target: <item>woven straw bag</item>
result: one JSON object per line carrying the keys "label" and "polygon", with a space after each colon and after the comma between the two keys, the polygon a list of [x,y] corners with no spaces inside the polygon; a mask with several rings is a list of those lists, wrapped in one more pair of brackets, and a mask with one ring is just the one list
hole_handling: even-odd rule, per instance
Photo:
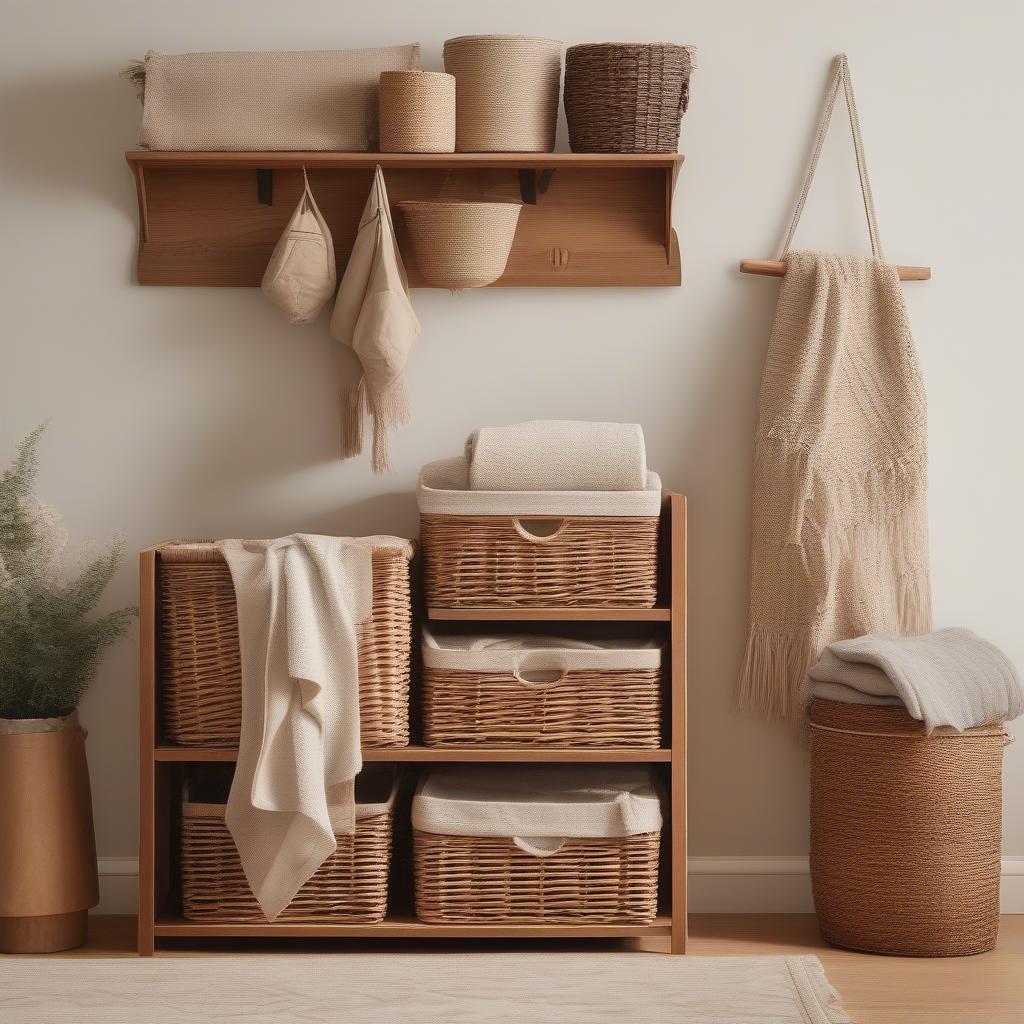
{"label": "woven straw bag", "polygon": [[404,215],[413,254],[422,276],[428,284],[453,290],[485,286],[497,280],[504,272],[513,241],[521,207],[520,203],[502,202],[454,202],[409,200],[398,204]]}
{"label": "woven straw bag", "polygon": [[456,80],[451,74],[410,70],[381,73],[379,87],[380,152],[409,153],[454,153],[456,142]]}
{"label": "woven straw bag", "polygon": [[561,43],[552,40],[521,36],[484,35],[459,37],[447,40],[444,45],[444,67],[457,81],[457,152],[548,152],[554,149],[561,71]]}
{"label": "woven straw bag", "polygon": [[566,115],[571,149],[575,152],[671,153],[677,152],[681,118],[689,103],[689,80],[693,65],[694,47],[659,43],[646,44],[600,43],[573,46],[567,50],[564,95]]}
{"label": "woven straw bag", "polygon": [[952,956],[979,953],[995,946],[999,920],[1002,768],[1003,748],[1009,738],[1001,724],[965,730],[938,729],[930,735],[901,708],[868,706],[816,700],[810,706],[811,752],[810,865],[815,906],[823,936],[835,945],[872,952],[917,956]]}

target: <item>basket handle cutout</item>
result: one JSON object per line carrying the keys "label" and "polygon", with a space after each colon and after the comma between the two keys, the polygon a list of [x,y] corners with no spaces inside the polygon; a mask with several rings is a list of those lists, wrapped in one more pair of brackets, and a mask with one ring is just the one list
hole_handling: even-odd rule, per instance
{"label": "basket handle cutout", "polygon": [[568,526],[568,520],[564,518],[527,518],[513,517],[514,528],[521,538],[531,543],[547,543],[558,539]]}
{"label": "basket handle cutout", "polygon": [[513,674],[517,681],[528,688],[537,689],[544,689],[559,684],[567,677],[568,673],[566,669],[522,669],[517,666],[513,670]]}
{"label": "basket handle cutout", "polygon": [[523,851],[535,857],[542,858],[557,854],[565,844],[565,837],[525,837],[517,836],[511,838],[514,845]]}

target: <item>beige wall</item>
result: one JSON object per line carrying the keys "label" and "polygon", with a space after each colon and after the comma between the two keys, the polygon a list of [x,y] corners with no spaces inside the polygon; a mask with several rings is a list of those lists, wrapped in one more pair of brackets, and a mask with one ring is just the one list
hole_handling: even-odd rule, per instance
{"label": "beige wall", "polygon": [[[484,6],[465,0],[438,4],[184,0],[40,0],[4,3],[0,63],[0,282],[4,327],[0,363],[0,458],[35,424],[49,417],[41,489],[78,539],[124,531],[131,551],[170,536],[415,530],[413,483],[420,463],[457,452],[465,433],[479,424],[549,416],[643,421],[653,466],[692,500],[691,852],[703,856],[798,855],[806,851],[806,768],[802,747],[785,730],[734,710],[734,685],[745,628],[751,442],[756,391],[778,285],[735,273],[738,258],[772,256],[799,177],[832,53],[847,49],[855,76],[884,239],[892,259],[935,266],[935,279],[905,289],[928,382],[931,417],[931,515],[936,623],[972,625],[1023,663],[1020,520],[1024,497],[1020,413],[1024,361],[1019,310],[1022,241],[1019,46],[1024,20],[1017,5],[994,3],[794,2],[523,2]],[[332,48],[420,40],[428,66],[437,66],[444,37],[474,31],[524,31],[574,41],[644,38],[696,42],[701,51],[681,147],[688,154],[675,203],[686,277],[682,289],[420,292],[414,295],[424,331],[409,374],[416,421],[396,440],[396,473],[376,480],[365,462],[336,461],[335,354],[324,327],[290,330],[257,290],[141,288],[131,280],[136,230],[135,195],[121,151],[134,145],[141,111],[119,68],[148,49]],[[136,823],[136,642],[110,654],[85,705],[101,856],[134,856]],[[835,132],[799,240],[803,245],[862,251],[866,243],[849,140]],[[1024,855],[1024,743],[1007,751],[1006,852]],[[112,588],[110,603],[133,599],[135,567],[130,560]]]}

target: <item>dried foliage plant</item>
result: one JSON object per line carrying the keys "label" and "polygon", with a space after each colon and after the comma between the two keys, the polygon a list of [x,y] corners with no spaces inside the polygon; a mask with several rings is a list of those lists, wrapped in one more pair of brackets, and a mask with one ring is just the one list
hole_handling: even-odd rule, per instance
{"label": "dried foliage plant", "polygon": [[20,444],[13,464],[0,476],[0,718],[20,719],[58,717],[70,714],[78,705],[106,648],[122,635],[137,613],[135,608],[123,608],[98,617],[92,614],[120,562],[123,545],[117,540],[99,554],[82,555],[77,572],[69,573],[64,565],[67,536],[58,515],[39,500],[34,491],[38,470],[38,445],[45,425],[37,428]]}

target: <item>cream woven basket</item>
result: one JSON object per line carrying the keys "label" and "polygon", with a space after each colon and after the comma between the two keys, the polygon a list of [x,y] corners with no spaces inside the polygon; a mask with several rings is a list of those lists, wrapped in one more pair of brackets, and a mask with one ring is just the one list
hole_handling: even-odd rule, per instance
{"label": "cream woven basket", "polygon": [[512,245],[522,204],[506,202],[457,202],[408,200],[398,204],[403,213],[414,259],[423,279],[430,285],[454,290],[486,286],[499,279],[504,272]]}
{"label": "cream woven basket", "polygon": [[545,636],[435,636],[424,627],[422,644],[424,741],[427,746],[448,747],[485,746],[493,748],[535,746],[579,748],[598,747],[657,748],[660,744],[661,696],[661,646],[652,641],[585,641]]}
{"label": "cream woven basket", "polygon": [[999,920],[1002,772],[1003,748],[1008,738],[1001,724],[957,732],[943,728],[926,737],[921,724],[900,708],[876,707],[817,700],[810,707],[811,749],[810,865],[815,906],[823,936],[835,945],[867,951],[908,956],[954,956],[980,953],[995,946]]}
{"label": "cream woven basket", "polygon": [[410,70],[385,72],[380,75],[379,92],[379,123],[381,152],[404,153],[454,153],[456,141],[456,80],[450,74]]}
{"label": "cream woven basket", "polygon": [[424,577],[428,604],[439,607],[653,607],[657,597],[657,563],[662,484],[656,473],[649,473],[646,491],[597,492],[515,491],[494,492],[469,490],[466,457],[431,462],[422,469],[417,488],[424,561]]}
{"label": "cream woven basket", "polygon": [[561,43],[548,39],[520,36],[485,35],[458,37],[445,41],[443,53],[445,70],[456,77],[457,133],[456,149],[460,152],[548,152],[554,150],[561,72]]}
{"label": "cream woven basket", "polygon": [[651,924],[657,913],[661,817],[660,802],[651,773],[645,769],[602,765],[545,767],[522,765],[498,768],[475,765],[470,769],[438,769],[427,774],[419,783],[412,807],[416,915],[422,922],[444,924]]}
{"label": "cream woven basket", "polygon": [[[211,542],[179,542],[165,544],[158,549],[158,650],[163,735],[172,743],[197,747],[238,745],[241,721],[241,669],[236,596],[227,564]],[[373,552],[373,610],[370,620],[358,627],[359,659],[360,727],[363,747],[403,746],[409,743],[408,704],[411,644],[410,572],[408,551],[396,548],[376,548]]]}
{"label": "cream woven basket", "polygon": [[[356,833],[336,835],[337,848],[306,883],[276,920],[282,923],[325,921],[356,923],[379,923],[386,916],[394,807],[397,794],[397,779],[393,773],[378,769],[361,772],[356,781]],[[198,803],[187,784],[182,808],[180,861],[183,916],[188,919],[263,923],[266,919],[247,882],[235,844],[224,820],[228,786],[222,778],[213,786],[215,799]]]}

